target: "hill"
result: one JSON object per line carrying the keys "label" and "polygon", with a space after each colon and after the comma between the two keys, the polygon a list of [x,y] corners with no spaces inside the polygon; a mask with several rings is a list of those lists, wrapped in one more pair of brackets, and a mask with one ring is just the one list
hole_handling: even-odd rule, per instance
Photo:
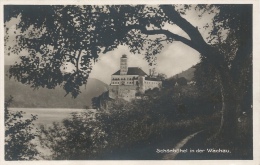
{"label": "hill", "polygon": [[[14,97],[14,100],[11,107],[24,108],[79,108],[81,109],[87,106],[91,106],[91,99],[99,95],[104,92],[108,90],[108,85],[101,81],[93,78],[89,78],[86,87],[84,86],[81,87],[81,92],[77,98],[75,99],[68,95],[65,97],[65,91],[59,86],[54,89],[41,88],[37,90],[34,90],[29,86],[16,81],[14,79],[10,79],[5,75],[5,98],[8,98],[10,95]],[[5,66],[5,72],[6,70],[8,66]]]}
{"label": "hill", "polygon": [[181,73],[175,75],[171,78],[177,78],[177,75],[180,79],[180,77],[184,77],[185,78],[189,81],[191,81],[193,79],[195,70],[196,70],[195,66],[192,67],[186,70],[181,72]]}

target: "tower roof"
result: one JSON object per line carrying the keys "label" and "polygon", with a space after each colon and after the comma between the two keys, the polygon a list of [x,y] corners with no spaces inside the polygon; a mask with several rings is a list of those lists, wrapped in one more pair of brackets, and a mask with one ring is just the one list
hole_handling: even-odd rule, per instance
{"label": "tower roof", "polygon": [[[147,75],[141,68],[137,67],[128,67],[128,70],[126,75],[138,75],[143,76]],[[112,75],[120,75],[120,70],[119,70]]]}

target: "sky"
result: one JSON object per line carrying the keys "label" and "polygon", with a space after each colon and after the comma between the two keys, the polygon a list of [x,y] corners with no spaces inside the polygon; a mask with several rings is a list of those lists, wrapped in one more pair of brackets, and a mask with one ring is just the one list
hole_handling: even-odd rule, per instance
{"label": "sky", "polygon": [[[163,49],[161,53],[157,55],[157,65],[153,67],[155,67],[157,73],[163,73],[170,77],[183,71],[186,70],[196,64],[200,61],[199,54],[198,52],[182,43],[177,41],[174,42],[169,44],[165,44]],[[105,54],[99,54],[99,59],[94,65],[91,73],[89,78],[96,78],[108,84],[110,84],[111,75],[119,69],[120,61],[120,57],[125,53],[128,57],[128,67],[141,67],[146,73],[150,73],[147,71],[151,68],[145,59],[143,54],[132,54],[126,46],[121,45],[116,49]],[[207,31],[202,28],[206,23],[211,21],[213,15],[206,15],[201,18],[197,17],[198,13],[192,9],[183,17],[188,20],[192,24],[197,27],[205,39],[207,36]],[[15,45],[15,36],[20,33],[20,29],[16,29],[16,25],[20,20],[16,18],[6,23],[6,27],[10,28],[8,31],[9,41],[5,44],[8,46]],[[9,65],[13,64],[18,59],[18,55],[12,54],[5,48],[5,65]],[[167,25],[163,28],[180,35],[187,38],[187,34],[178,27],[174,25],[165,24]],[[24,50],[21,53],[22,56],[28,52]],[[8,51],[11,55],[7,56]]]}

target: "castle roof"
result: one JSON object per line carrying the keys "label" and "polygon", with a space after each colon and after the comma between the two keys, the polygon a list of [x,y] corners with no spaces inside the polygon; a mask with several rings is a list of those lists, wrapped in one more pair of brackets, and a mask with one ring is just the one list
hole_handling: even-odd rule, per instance
{"label": "castle roof", "polygon": [[151,77],[149,76],[145,78],[145,80],[154,81],[162,81],[157,77]]}
{"label": "castle roof", "polygon": [[[127,75],[138,75],[143,76],[147,75],[141,68],[137,67],[128,67],[128,70]],[[120,70],[119,70],[112,75],[120,75]]]}

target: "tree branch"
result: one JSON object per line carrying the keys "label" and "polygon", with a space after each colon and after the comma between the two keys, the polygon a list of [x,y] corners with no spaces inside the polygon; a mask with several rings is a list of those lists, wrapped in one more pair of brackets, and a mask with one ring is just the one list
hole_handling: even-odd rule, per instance
{"label": "tree branch", "polygon": [[201,54],[201,55],[206,57],[210,51],[211,50],[211,46],[206,43],[201,34],[196,27],[195,27],[189,22],[185,19],[175,10],[174,6],[166,5],[160,5],[167,17],[178,26],[185,32],[187,33],[191,40],[190,40],[196,48]]}
{"label": "tree branch", "polygon": [[81,50],[80,48],[78,55],[76,59],[76,72],[79,72],[80,69],[79,68],[81,57],[82,48]]}
{"label": "tree branch", "polygon": [[127,27],[127,31],[134,30],[132,29],[140,30],[141,32],[141,33],[149,35],[157,35],[162,34],[169,38],[173,38],[174,40],[179,41],[185,44],[198,51],[199,53],[200,51],[200,49],[190,40],[189,40],[184,37],[178,35],[167,30],[161,29],[147,30],[146,27],[145,27],[141,25],[128,25]]}

